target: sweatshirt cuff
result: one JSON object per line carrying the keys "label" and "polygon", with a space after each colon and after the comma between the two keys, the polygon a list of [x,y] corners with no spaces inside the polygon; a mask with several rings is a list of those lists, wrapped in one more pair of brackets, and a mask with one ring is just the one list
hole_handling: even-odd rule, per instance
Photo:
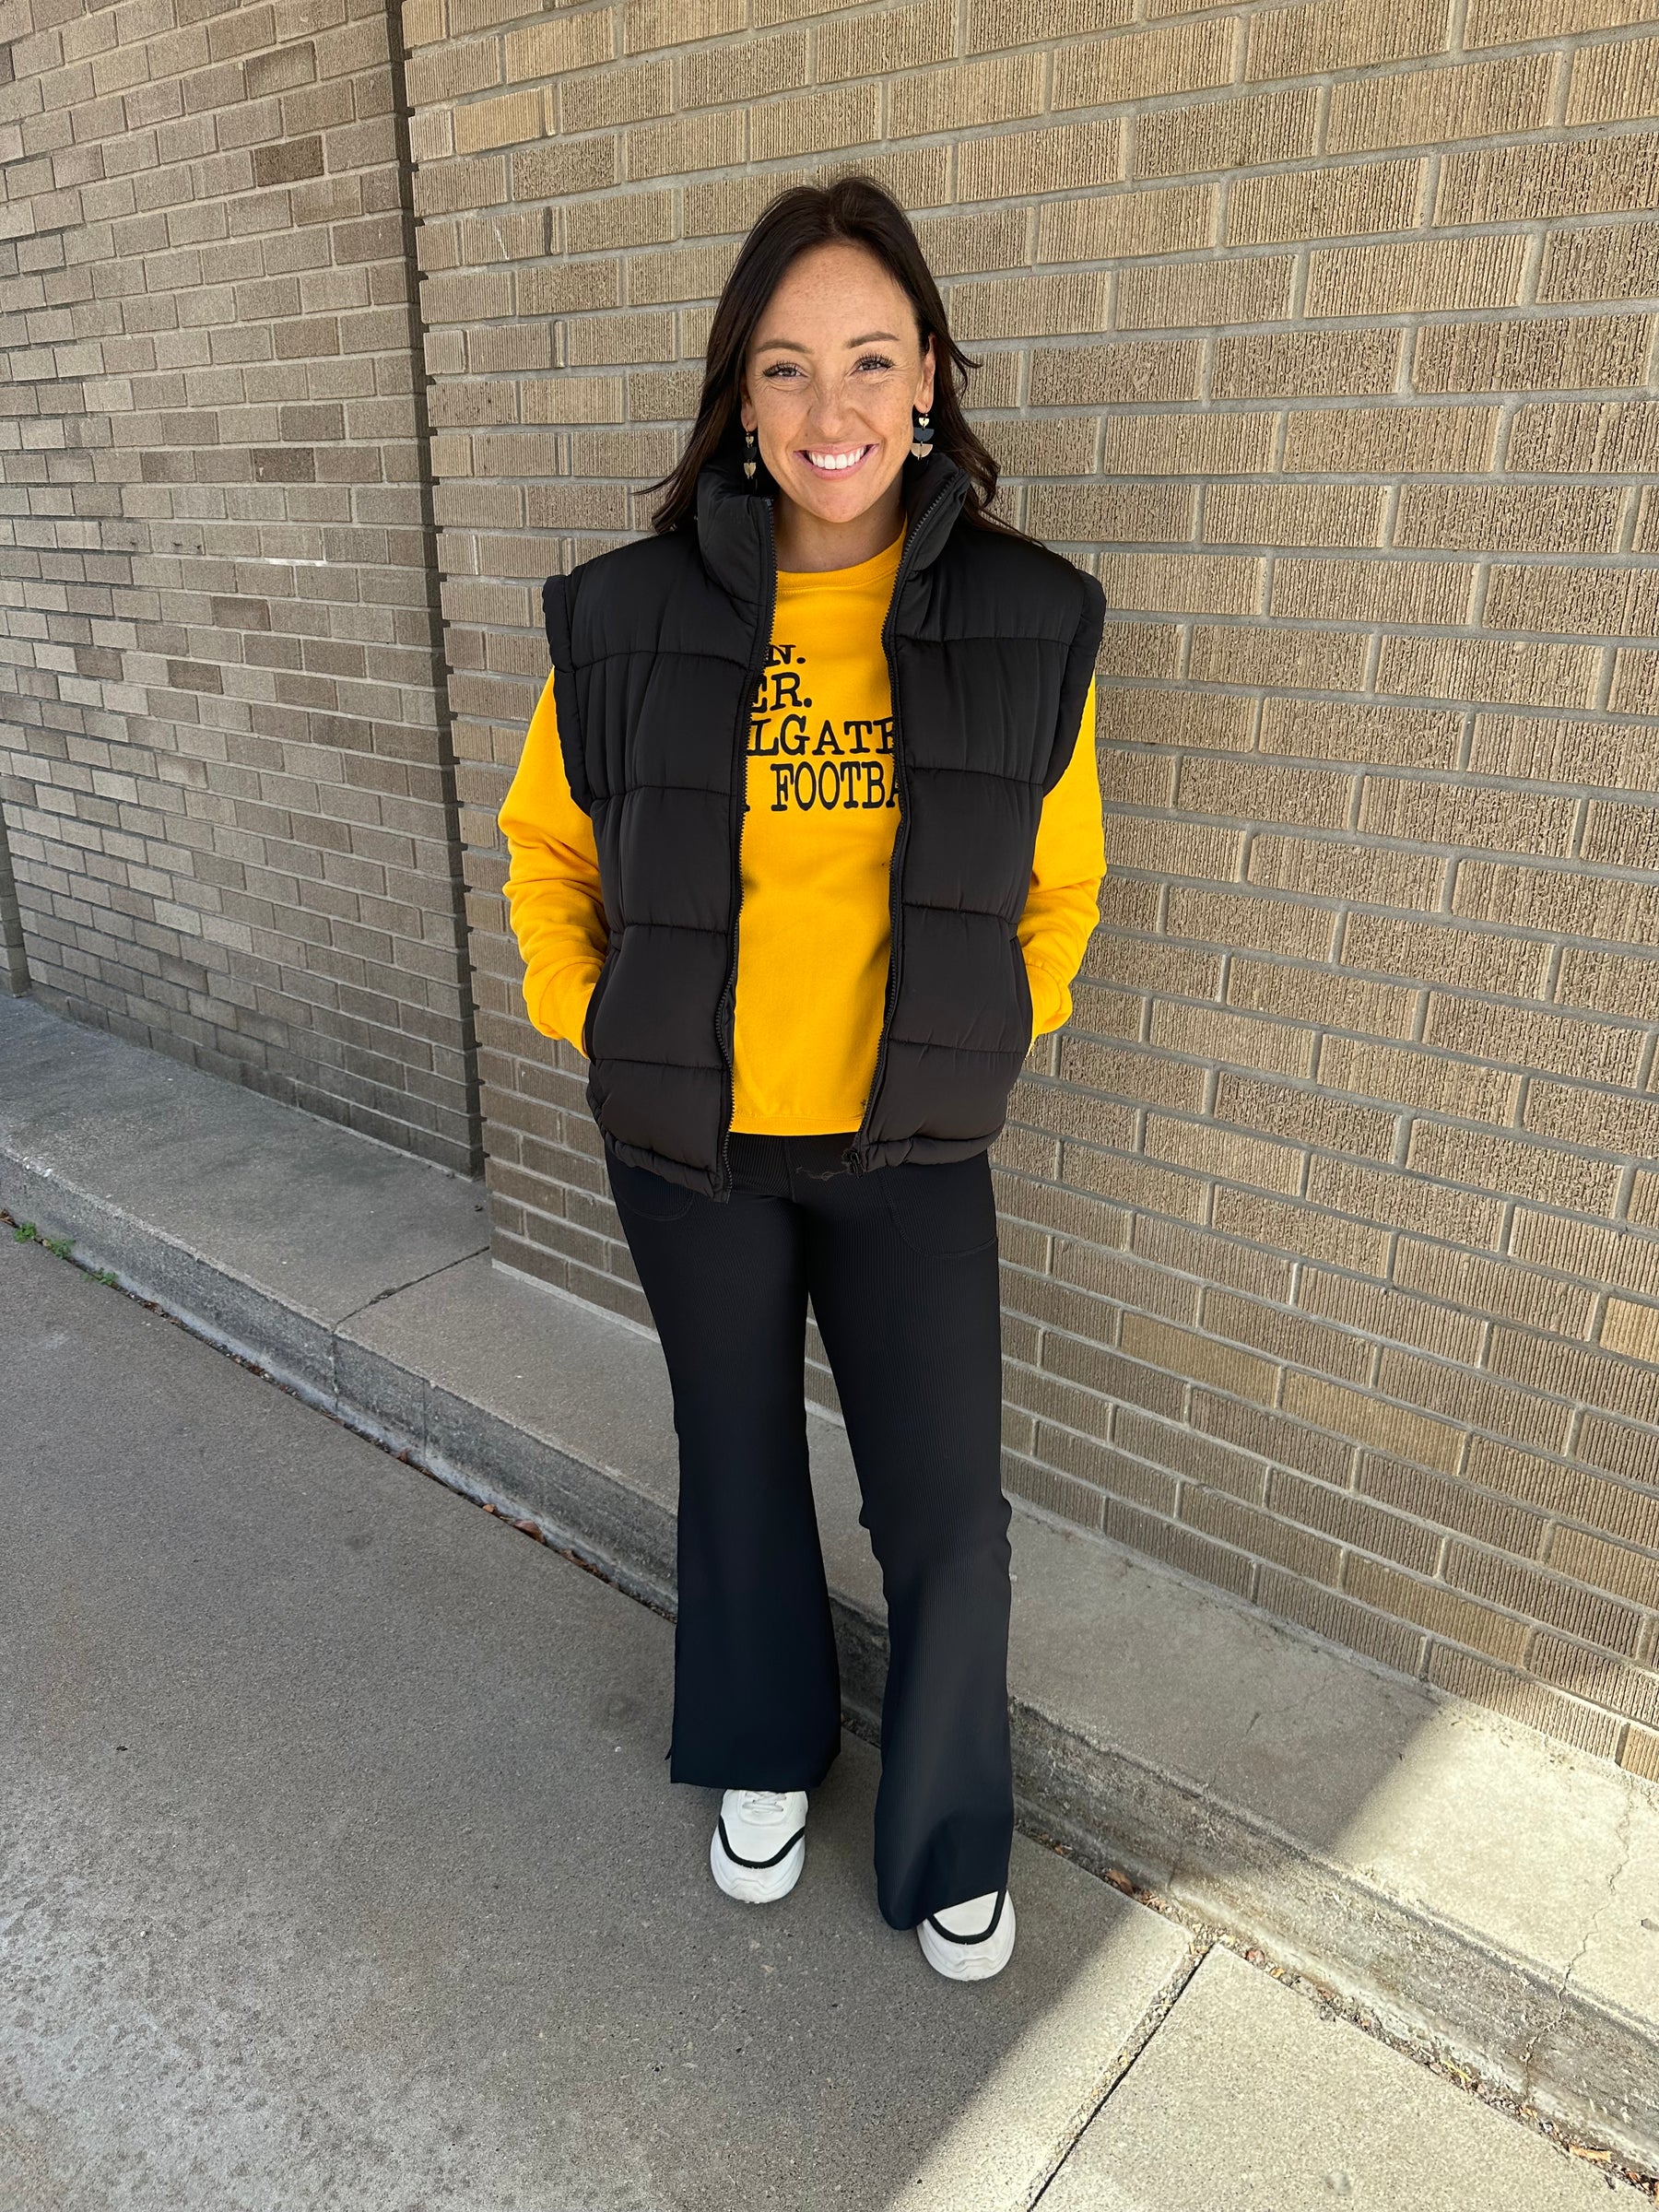
{"label": "sweatshirt cuff", "polygon": [[524,990],[526,1011],[533,1027],[541,1034],[568,1041],[580,1050],[582,1028],[593,990],[603,963],[601,959],[586,959],[562,964],[539,976],[526,972]]}
{"label": "sweatshirt cuff", "polygon": [[1072,1012],[1072,999],[1069,982],[1041,962],[1028,957],[1027,968],[1033,1010],[1033,1039],[1063,1026]]}

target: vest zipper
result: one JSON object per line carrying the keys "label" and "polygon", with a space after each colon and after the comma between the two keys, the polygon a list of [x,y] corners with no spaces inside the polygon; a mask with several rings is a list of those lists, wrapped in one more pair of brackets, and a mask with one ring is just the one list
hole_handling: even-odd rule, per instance
{"label": "vest zipper", "polygon": [[904,767],[899,686],[892,645],[892,628],[912,555],[928,517],[950,494],[953,482],[947,482],[928,504],[907,537],[906,550],[896,574],[881,634],[883,649],[888,663],[893,724],[893,768],[899,816],[889,869],[889,960],[882,1022],[873,1076],[861,1123],[853,1142],[841,1156],[842,1165],[853,1173],[869,1170],[869,1133],[885,1069],[891,1023],[897,1003],[901,957],[898,891],[902,877],[902,859],[908,838],[908,806]]}
{"label": "vest zipper", "polygon": [[713,1181],[712,1195],[718,1202],[729,1199],[733,1184],[729,1159],[729,1141],[735,1109],[735,1005],[738,955],[738,924],[742,900],[741,841],[744,815],[747,809],[747,747],[755,694],[769,664],[775,611],[776,577],[772,512],[770,500],[761,499],[759,504],[764,553],[759,658],[750,667],[739,709],[736,734],[736,812],[732,844],[733,864],[731,949],[717,1031],[725,1064],[724,1123]]}

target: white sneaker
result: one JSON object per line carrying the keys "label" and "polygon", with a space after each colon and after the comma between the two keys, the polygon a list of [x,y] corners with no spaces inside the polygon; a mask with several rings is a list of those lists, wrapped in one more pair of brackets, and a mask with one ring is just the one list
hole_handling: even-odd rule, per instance
{"label": "white sneaker", "polygon": [[805,1864],[806,1791],[726,1790],[711,1846],[711,1867],[717,1886],[727,1895],[748,1904],[780,1900],[796,1886]]}
{"label": "white sneaker", "polygon": [[998,1974],[1007,1963],[1014,1947],[1017,1923],[1011,1898],[1005,1888],[926,1916],[916,1928],[921,1947],[929,1963],[942,1975],[960,1981],[980,1981]]}

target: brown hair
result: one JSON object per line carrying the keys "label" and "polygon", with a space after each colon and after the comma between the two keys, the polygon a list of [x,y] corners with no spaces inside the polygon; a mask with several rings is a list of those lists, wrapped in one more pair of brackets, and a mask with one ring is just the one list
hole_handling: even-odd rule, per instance
{"label": "brown hair", "polygon": [[694,515],[697,477],[722,447],[740,441],[738,403],[742,370],[756,326],[790,265],[805,251],[834,241],[857,243],[876,255],[911,299],[924,347],[930,335],[935,342],[934,450],[947,453],[971,479],[963,520],[1023,537],[1012,524],[987,512],[997,489],[999,465],[966,421],[959,400],[960,379],[980,364],[964,354],[950,335],[942,300],[909,218],[891,195],[870,177],[853,172],[824,187],[803,185],[785,190],[768,204],[748,232],[724,286],[711,325],[702,389],[693,427],[684,453],[671,474],[646,488],[666,494],[652,516],[653,531],[665,535],[684,525]]}

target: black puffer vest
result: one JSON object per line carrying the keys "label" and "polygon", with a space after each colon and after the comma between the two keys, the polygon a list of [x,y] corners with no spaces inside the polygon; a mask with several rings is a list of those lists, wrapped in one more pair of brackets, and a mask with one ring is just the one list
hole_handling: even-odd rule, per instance
{"label": "black puffer vest", "polygon": [[[543,587],[558,724],[571,791],[594,825],[610,941],[583,1025],[590,1110],[619,1158],[718,1199],[729,1197],[734,1030],[748,724],[771,651],[776,571],[771,499],[748,488],[732,454],[722,453],[698,477],[695,525],[606,551]],[[970,480],[946,453],[905,463],[906,539],[882,636],[889,670],[898,815],[891,868],[888,980],[875,1071],[860,1129],[842,1157],[849,1170],[969,1157],[994,1141],[1031,1041],[1032,1006],[1016,926],[1027,899],[1041,805],[1071,758],[1101,633],[1104,596],[1093,579],[1045,547],[959,521]]]}

